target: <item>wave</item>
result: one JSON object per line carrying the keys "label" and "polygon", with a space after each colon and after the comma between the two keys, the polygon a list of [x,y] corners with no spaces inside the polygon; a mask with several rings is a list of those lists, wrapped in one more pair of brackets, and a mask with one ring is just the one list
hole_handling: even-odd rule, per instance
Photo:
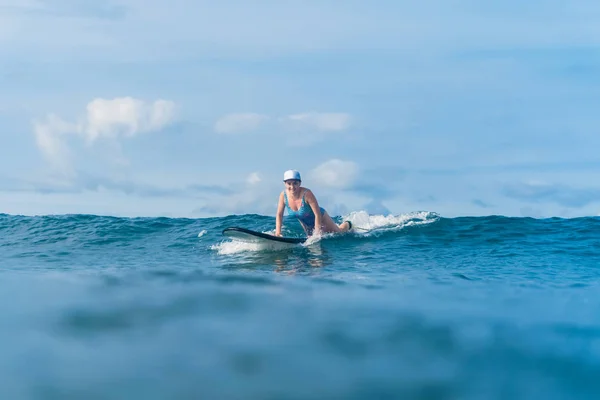
{"label": "wave", "polygon": [[[397,232],[407,227],[428,224],[438,221],[441,217],[435,213],[423,211],[397,215],[371,215],[364,211],[357,211],[341,217],[336,218],[339,222],[349,220],[353,225],[353,231],[347,234],[325,234],[321,236],[309,238],[305,243],[298,245],[293,245],[281,243],[246,243],[230,239],[211,246],[211,249],[222,255],[249,252],[286,250],[293,247],[302,247],[311,246],[325,240],[341,238],[354,238],[378,236],[390,232]],[[262,233],[275,234],[274,226],[269,229],[261,230]],[[289,230],[287,234],[298,237],[298,229],[293,231]]]}
{"label": "wave", "polygon": [[[275,229],[275,217],[251,214],[195,219],[158,217],[132,218],[86,215],[34,216],[14,216],[0,213],[0,246],[6,249],[12,246],[48,246],[67,246],[71,249],[79,247],[92,248],[98,246],[121,246],[154,243],[173,247],[200,246],[213,250],[220,254],[229,254],[252,251],[277,250],[290,246],[274,244],[270,246],[234,243],[220,234],[225,227],[238,226],[273,234]],[[365,239],[378,240],[397,240],[402,237],[443,243],[454,243],[464,245],[471,243],[507,243],[519,239],[524,245],[544,242],[576,240],[580,243],[596,248],[600,242],[600,217],[556,218],[542,219],[496,216],[446,218],[429,211],[418,211],[395,215],[372,215],[362,210],[333,218],[339,223],[345,220],[351,221],[354,228],[352,232],[344,235],[325,235],[315,242],[330,242]],[[285,216],[284,235],[297,237],[304,236],[304,232],[295,219]]]}

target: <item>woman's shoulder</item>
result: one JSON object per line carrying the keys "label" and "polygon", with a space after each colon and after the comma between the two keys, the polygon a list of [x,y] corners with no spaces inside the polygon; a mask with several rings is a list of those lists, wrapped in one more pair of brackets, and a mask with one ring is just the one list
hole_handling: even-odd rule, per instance
{"label": "woman's shoulder", "polygon": [[307,195],[309,196],[313,196],[314,198],[314,195],[312,191],[310,190],[312,189],[306,188],[302,188],[305,190],[303,192],[303,196]]}

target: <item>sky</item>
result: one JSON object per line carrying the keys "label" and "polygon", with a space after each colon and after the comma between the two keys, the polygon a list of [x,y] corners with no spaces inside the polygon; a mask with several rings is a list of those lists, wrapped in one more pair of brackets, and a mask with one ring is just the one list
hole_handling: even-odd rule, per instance
{"label": "sky", "polygon": [[192,0],[115,0],[87,2],[76,0],[0,0],[0,213],[34,215],[79,213],[122,216],[214,217],[235,214],[275,215],[284,170],[298,169],[304,184],[331,215],[344,215],[356,211],[396,215],[428,210],[447,217],[493,215],[566,218],[600,215],[600,24],[600,2],[589,0],[564,1],[386,0],[363,1],[303,0],[208,1]]}

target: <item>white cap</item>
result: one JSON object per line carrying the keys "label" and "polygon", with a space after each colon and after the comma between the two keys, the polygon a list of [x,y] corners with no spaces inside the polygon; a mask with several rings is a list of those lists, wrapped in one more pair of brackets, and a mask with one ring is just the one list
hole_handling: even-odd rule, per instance
{"label": "white cap", "polygon": [[295,170],[288,170],[286,171],[285,171],[283,180],[285,181],[288,180],[301,180],[301,177],[299,172]]}

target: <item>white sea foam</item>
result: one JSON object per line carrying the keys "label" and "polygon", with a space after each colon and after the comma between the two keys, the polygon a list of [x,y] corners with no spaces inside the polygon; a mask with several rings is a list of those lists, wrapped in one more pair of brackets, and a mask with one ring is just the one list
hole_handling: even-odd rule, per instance
{"label": "white sea foam", "polygon": [[292,248],[299,245],[274,242],[273,243],[261,242],[254,243],[235,240],[231,240],[229,241],[225,241],[211,246],[211,249],[217,251],[218,254],[225,255],[249,252],[272,251],[277,251]]}
{"label": "white sea foam", "polygon": [[430,212],[422,211],[397,215],[370,215],[364,211],[357,212],[353,212],[343,217],[343,220],[349,220],[353,225],[353,232],[358,235],[368,236],[389,231],[397,231],[409,226],[428,224],[437,221],[440,215]]}

